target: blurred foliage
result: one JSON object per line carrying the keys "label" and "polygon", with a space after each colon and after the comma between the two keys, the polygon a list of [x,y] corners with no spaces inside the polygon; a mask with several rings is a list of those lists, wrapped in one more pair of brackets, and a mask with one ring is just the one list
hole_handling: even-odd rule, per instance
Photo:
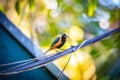
{"label": "blurred foliage", "polygon": [[[81,43],[83,40],[90,39],[96,36],[118,27],[120,27],[120,4],[119,6],[120,2],[119,0],[0,0],[0,10],[6,14],[9,18],[24,34],[30,38],[33,42],[41,47],[43,51],[47,50],[51,44],[55,37],[61,35],[62,33],[66,33],[70,36],[69,37],[63,49],[68,49],[71,45],[75,45]],[[119,33],[118,33],[94,44],[90,46],[83,48],[75,53],[73,53],[72,57],[68,66],[65,70],[65,74],[69,76],[71,80],[90,79],[95,80],[96,78],[99,80],[109,80],[109,77],[110,79],[112,75],[105,75],[106,71],[108,71],[109,72],[112,68],[113,63],[119,58],[120,50],[120,44],[119,37],[120,37]],[[65,63],[62,62],[67,62],[68,56],[65,56],[55,61],[54,63],[61,69],[64,67]],[[49,54],[54,53],[54,49],[53,51],[49,52]]]}
{"label": "blurred foliage", "polygon": [[109,77],[103,77],[99,80],[109,80]]}
{"label": "blurred foliage", "polygon": [[30,9],[33,10],[35,9],[35,0],[29,0]]}
{"label": "blurred foliage", "polygon": [[20,0],[18,0],[17,2],[16,0],[15,8],[17,13],[20,14],[20,10],[21,12],[20,7]]}
{"label": "blurred foliage", "polygon": [[89,4],[88,9],[88,14],[89,16],[93,16],[94,13],[97,7],[97,0],[88,0],[88,6]]}

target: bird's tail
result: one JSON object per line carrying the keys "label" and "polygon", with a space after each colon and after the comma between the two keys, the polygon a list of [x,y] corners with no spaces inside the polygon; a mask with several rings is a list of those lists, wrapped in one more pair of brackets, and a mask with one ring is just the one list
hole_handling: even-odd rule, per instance
{"label": "bird's tail", "polygon": [[44,52],[44,54],[48,53],[50,50],[49,48],[48,50]]}

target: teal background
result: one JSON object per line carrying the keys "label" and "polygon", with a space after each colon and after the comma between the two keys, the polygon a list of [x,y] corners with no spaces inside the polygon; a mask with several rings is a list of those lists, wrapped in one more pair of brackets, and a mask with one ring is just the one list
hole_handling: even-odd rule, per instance
{"label": "teal background", "polygon": [[[17,61],[22,60],[29,59],[33,57],[29,52],[29,51],[26,50],[22,45],[23,44],[21,44],[13,37],[12,36],[8,31],[4,29],[4,28],[0,23],[0,64],[1,64]],[[39,68],[25,72],[20,73],[12,75],[6,76],[0,76],[0,80],[56,80],[56,78],[44,67],[40,68]],[[5,70],[3,69],[9,68],[8,66],[6,67],[0,67],[0,71]]]}

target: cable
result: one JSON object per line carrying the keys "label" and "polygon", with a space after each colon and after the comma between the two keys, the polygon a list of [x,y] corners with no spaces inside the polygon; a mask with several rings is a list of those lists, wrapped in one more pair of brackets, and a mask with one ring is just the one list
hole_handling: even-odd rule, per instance
{"label": "cable", "polygon": [[20,61],[12,62],[4,64],[1,64],[0,67],[7,66],[11,65],[16,64],[27,62],[31,61],[32,60],[36,60],[38,58],[32,58],[34,59],[29,59]]}
{"label": "cable", "polygon": [[109,31],[105,33],[94,38],[88,40],[83,43],[81,44],[83,45],[79,44],[73,47],[70,47],[70,48],[63,51],[64,52],[60,52],[57,54],[53,54],[55,55],[45,57],[35,63],[30,63],[32,64],[22,66],[17,69],[15,69],[10,72],[9,71],[7,72],[3,72],[5,73],[0,72],[0,75],[5,75],[11,73],[9,74],[14,74],[20,72],[26,71],[37,68],[44,65],[45,64],[49,63],[63,56],[71,53],[76,51],[78,48],[79,46],[79,48],[84,47],[99,41],[100,40],[101,40],[109,36],[118,32],[120,32],[120,28],[116,28],[116,29]]}
{"label": "cable", "polygon": [[67,66],[71,58],[71,54],[72,55],[71,53],[67,62],[62,70],[59,74],[57,78],[57,80],[60,80],[60,78],[63,72]]}
{"label": "cable", "polygon": [[12,62],[3,64],[0,64],[0,67],[13,65],[16,64],[23,63],[31,61],[39,60],[45,57],[48,57],[52,55],[43,55],[45,56],[35,58],[23,60],[21,61]]}

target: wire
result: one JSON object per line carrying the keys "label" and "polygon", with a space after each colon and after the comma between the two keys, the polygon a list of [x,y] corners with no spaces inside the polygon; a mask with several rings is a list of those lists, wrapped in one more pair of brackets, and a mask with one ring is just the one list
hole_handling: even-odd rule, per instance
{"label": "wire", "polygon": [[53,54],[49,55],[45,55],[40,57],[29,59],[24,60],[20,61],[12,62],[4,64],[0,64],[0,67],[13,65],[16,64],[25,63],[26,62],[39,60],[45,57],[48,57],[52,55]]}
{"label": "wire", "polygon": [[[70,60],[72,54],[70,54],[69,58],[66,64],[63,69],[58,76],[58,78],[56,79],[60,80],[60,78],[63,72],[67,66]],[[77,50],[83,46],[83,45],[87,40],[83,41],[76,49]]]}
{"label": "wire", "polygon": [[1,73],[5,73],[6,72],[14,69],[21,66],[28,64],[34,61],[30,61],[25,63],[14,67],[1,71]]}
{"label": "wire", "polygon": [[89,41],[87,40],[84,41],[78,46],[76,50],[80,49],[83,45],[84,43],[85,45],[85,42]]}
{"label": "wire", "polygon": [[[4,75],[5,72],[7,74],[18,73],[13,71],[14,72],[10,72],[10,71],[23,66],[27,65],[31,63],[33,63],[45,58],[52,56],[54,54],[49,54],[51,55],[46,55],[38,58],[30,59],[27,60],[14,62],[15,63],[19,62],[23,62],[26,61],[26,63],[21,64],[8,69],[1,71],[0,70],[0,75]],[[10,64],[12,65],[12,63],[7,63]],[[7,65],[7,66],[9,65],[5,64],[3,65]],[[11,73],[8,73],[9,72]]]}
{"label": "wire", "polygon": [[16,64],[27,62],[30,62],[28,61],[39,59],[37,58],[32,58],[34,59],[30,59],[19,61],[14,62],[3,64],[1,64],[0,67],[7,66],[11,65]]}
{"label": "wire", "polygon": [[82,44],[83,45],[79,44],[73,47],[70,47],[70,48],[63,51],[64,52],[59,52],[58,54],[50,55],[52,56],[47,56],[34,63],[35,62],[28,64],[30,65],[27,64],[23,66],[17,67],[19,68],[14,69],[11,71],[7,71],[3,73],[4,72],[0,72],[0,75],[14,74],[20,72],[26,71],[37,68],[41,66],[45,66],[44,65],[53,61],[63,56],[71,53],[76,51],[78,48],[79,46],[79,48],[84,47],[99,41],[100,40],[101,40],[109,36],[118,32],[120,32],[120,28],[116,28],[116,29],[109,31],[105,33],[94,38],[88,40],[82,43]]}
{"label": "wire", "polygon": [[67,66],[71,58],[72,53],[71,55],[70,53],[70,55],[67,62],[62,70],[59,74],[57,80],[60,80],[60,78],[63,72]]}

